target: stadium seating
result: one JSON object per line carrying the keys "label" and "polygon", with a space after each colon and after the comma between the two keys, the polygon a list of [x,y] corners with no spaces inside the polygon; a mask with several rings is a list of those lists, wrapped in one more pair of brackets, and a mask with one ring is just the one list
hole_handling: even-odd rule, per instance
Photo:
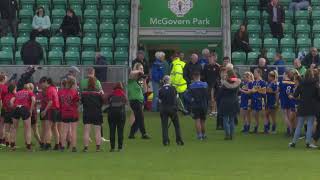
{"label": "stadium seating", "polygon": [[[12,37],[8,35],[7,37],[2,37],[0,42],[1,52],[0,64],[21,64],[20,50],[23,44],[29,40],[29,35],[32,29],[31,23],[37,7],[44,7],[46,15],[50,16],[51,22],[51,37],[48,38],[42,37],[36,39],[42,45],[46,55],[44,63],[53,64],[84,64],[89,65],[94,63],[95,51],[101,51],[106,57],[109,64],[127,64],[128,58],[129,40],[130,26],[129,28],[130,18],[131,0],[19,0],[19,7],[17,15],[19,20],[18,29],[18,37]],[[69,37],[65,40],[56,33],[61,24],[66,12],[67,8],[72,8],[80,19],[82,36],[78,37]],[[11,58],[10,62],[7,57]],[[116,62],[118,60],[121,62]]]}

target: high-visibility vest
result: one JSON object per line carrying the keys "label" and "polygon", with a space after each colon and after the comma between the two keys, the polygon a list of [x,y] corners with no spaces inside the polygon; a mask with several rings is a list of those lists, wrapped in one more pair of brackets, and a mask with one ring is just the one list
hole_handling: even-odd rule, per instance
{"label": "high-visibility vest", "polygon": [[176,89],[178,93],[182,93],[186,91],[187,89],[187,83],[183,76],[183,71],[186,64],[186,63],[180,60],[180,58],[178,58],[172,62],[172,69],[170,75],[172,87],[173,85]]}

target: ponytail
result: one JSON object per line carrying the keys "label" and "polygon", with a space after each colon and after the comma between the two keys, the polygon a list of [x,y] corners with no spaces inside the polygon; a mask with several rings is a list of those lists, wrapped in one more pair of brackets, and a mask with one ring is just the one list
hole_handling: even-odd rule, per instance
{"label": "ponytail", "polygon": [[96,78],[94,77],[88,77],[88,89],[91,90],[96,90]]}

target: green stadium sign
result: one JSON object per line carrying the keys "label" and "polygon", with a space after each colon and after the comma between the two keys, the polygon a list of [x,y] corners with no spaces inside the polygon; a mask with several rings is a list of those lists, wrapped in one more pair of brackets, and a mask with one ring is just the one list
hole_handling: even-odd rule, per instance
{"label": "green stadium sign", "polygon": [[161,28],[208,28],[221,27],[221,0],[140,0],[140,27]]}

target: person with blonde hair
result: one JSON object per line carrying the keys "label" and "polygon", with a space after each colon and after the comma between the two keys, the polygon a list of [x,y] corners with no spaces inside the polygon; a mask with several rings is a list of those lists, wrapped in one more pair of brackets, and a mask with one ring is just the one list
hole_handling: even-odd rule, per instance
{"label": "person with blonde hair", "polygon": [[250,105],[251,101],[250,92],[249,88],[251,83],[254,81],[254,77],[252,73],[248,71],[249,72],[245,72],[243,76],[243,80],[239,92],[240,90],[241,95],[240,96],[240,113],[243,118],[244,123],[242,132],[245,133],[249,133],[251,122],[251,112]]}
{"label": "person with blonde hair", "polygon": [[165,57],[165,53],[164,53],[160,51],[155,53],[155,58],[156,58],[152,66],[152,85],[153,93],[152,110],[153,112],[157,112],[158,110],[158,96],[160,85],[162,79],[165,75],[165,63],[164,65]]}

